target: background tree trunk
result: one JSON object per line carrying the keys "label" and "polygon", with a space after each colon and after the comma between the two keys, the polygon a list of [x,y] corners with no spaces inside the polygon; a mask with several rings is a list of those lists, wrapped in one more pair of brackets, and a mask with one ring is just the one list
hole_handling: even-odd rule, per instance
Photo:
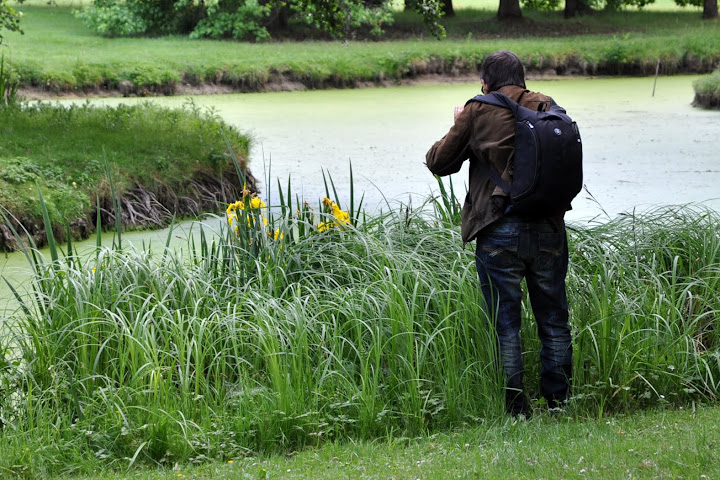
{"label": "background tree trunk", "polygon": [[707,19],[718,19],[718,0],[704,0],[704,6],[702,18]]}
{"label": "background tree trunk", "polygon": [[564,14],[564,18],[573,18],[576,16],[578,7],[578,0],[566,0],[565,5]]}
{"label": "background tree trunk", "polygon": [[500,19],[507,18],[521,18],[522,16],[519,0],[500,0],[497,15]]}
{"label": "background tree trunk", "polygon": [[592,14],[593,12],[592,8],[583,0],[566,0],[565,4],[564,17],[567,18],[573,18],[578,15],[588,14]]}
{"label": "background tree trunk", "polygon": [[269,28],[273,30],[282,31],[287,30],[289,23],[289,14],[288,7],[285,5],[276,8],[271,11],[269,23]]}
{"label": "background tree trunk", "polygon": [[444,14],[444,16],[448,17],[450,16],[454,16],[455,14],[452,2],[452,0],[440,0],[441,5],[441,9]]}

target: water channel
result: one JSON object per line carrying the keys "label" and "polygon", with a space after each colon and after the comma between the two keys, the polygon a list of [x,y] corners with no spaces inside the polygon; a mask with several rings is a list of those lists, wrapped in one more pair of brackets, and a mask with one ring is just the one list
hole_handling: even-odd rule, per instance
{"label": "water channel", "polygon": [[[349,166],[352,162],[356,195],[363,191],[368,212],[400,202],[420,205],[436,188],[436,182],[424,165],[424,155],[431,144],[445,134],[452,123],[453,107],[478,93],[479,84],[425,83],[413,86],[360,89],[196,96],[191,100],[200,107],[213,109],[229,123],[254,136],[250,167],[255,176],[265,180],[270,167],[270,193],[274,192],[277,178],[285,185],[291,177],[294,190],[312,202],[324,195],[323,170],[332,177],[342,204],[350,193]],[[720,210],[720,112],[691,107],[693,75],[653,78],[568,79],[528,81],[528,88],[550,94],[578,122],[583,139],[586,190],[575,201],[567,220],[578,222],[599,221],[627,212],[671,204],[701,202]],[[0,272],[14,284],[28,275],[26,261],[20,253],[0,257]],[[125,242],[164,244],[166,232],[139,232],[125,237]],[[162,105],[178,106],[188,101],[188,97],[151,98]],[[91,101],[100,105],[142,101],[146,99],[105,98]],[[455,187],[464,193],[467,168],[452,176]],[[0,304],[5,305],[9,292],[0,289]],[[267,198],[267,180],[260,184]]]}

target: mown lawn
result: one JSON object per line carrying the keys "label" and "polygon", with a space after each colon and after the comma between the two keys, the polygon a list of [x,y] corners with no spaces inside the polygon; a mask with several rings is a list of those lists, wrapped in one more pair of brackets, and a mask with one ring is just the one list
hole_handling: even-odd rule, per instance
{"label": "mown lawn", "polygon": [[494,9],[459,9],[456,18],[446,20],[449,37],[439,42],[424,35],[416,17],[399,11],[394,25],[380,40],[277,42],[258,44],[189,39],[180,37],[111,39],[95,35],[74,18],[67,4],[54,7],[36,3],[23,6],[25,35],[8,34],[6,55],[23,85],[51,93],[74,91],[98,93],[123,87],[133,95],[160,93],[171,94],[185,86],[215,84],[241,91],[263,90],[270,84],[290,80],[310,88],[351,87],[366,82],[392,82],[422,74],[456,75],[475,71],[485,54],[501,48],[512,48],[523,58],[530,69],[552,69],[562,74],[651,74],[660,60],[663,73],[688,72],[709,72],[720,57],[716,45],[720,44],[720,23],[701,20],[698,10],[662,10],[606,12],[565,21],[558,12],[527,12],[525,21],[518,23],[501,23],[495,17]]}
{"label": "mown lawn", "polygon": [[720,441],[720,409],[713,407],[681,410],[658,410],[597,420],[543,416],[527,422],[498,421],[469,426],[464,429],[415,438],[387,438],[374,441],[331,443],[281,455],[239,457],[204,465],[178,464],[171,469],[141,470],[123,473],[107,471],[73,478],[142,479],[252,479],[422,479],[481,478],[491,480],[542,478],[655,479],[660,478],[715,479],[720,459],[717,446]]}

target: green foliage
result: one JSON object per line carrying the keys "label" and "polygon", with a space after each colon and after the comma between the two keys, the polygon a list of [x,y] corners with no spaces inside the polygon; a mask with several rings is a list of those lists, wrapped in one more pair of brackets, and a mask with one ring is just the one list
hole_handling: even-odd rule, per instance
{"label": "green foliage", "polygon": [[[191,38],[231,38],[241,40],[261,41],[269,38],[268,17],[272,14],[277,16],[280,9],[293,15],[292,21],[308,25],[334,38],[348,38],[357,30],[367,28],[374,35],[382,34],[382,26],[392,23],[391,2],[387,0],[370,4],[361,0],[293,0],[286,2],[260,2],[256,0],[215,0],[207,2],[195,2],[188,0],[153,2],[146,0],[95,0],[76,14],[90,29],[107,36],[129,36],[145,34],[178,33],[190,33]],[[435,15],[434,11],[421,9],[423,15]]]}
{"label": "green foliage", "polygon": [[390,3],[383,3],[372,6],[367,2],[349,2],[345,9],[345,22],[347,23],[346,32],[341,36],[346,38],[351,36],[350,32],[366,27],[368,28],[371,35],[380,37],[384,32],[383,27],[390,26],[394,20],[391,9]]}
{"label": "green foliage", "polygon": [[430,35],[437,39],[443,39],[446,35],[446,31],[444,26],[439,23],[444,14],[439,0],[418,0],[415,4],[415,9],[421,16],[423,23]]}
{"label": "green foliage", "polygon": [[[20,21],[23,15],[21,12],[7,5],[7,0],[0,0],[0,45],[2,45],[4,37],[3,34],[3,30],[23,33],[20,27]],[[20,0],[19,3],[21,3],[25,0]]]}
{"label": "green foliage", "polygon": [[163,0],[159,1],[137,0],[93,0],[91,4],[75,11],[75,15],[84,22],[87,27],[96,32],[108,36],[118,36],[155,35],[181,33],[188,33],[191,28],[187,24],[198,15],[199,8],[195,3],[182,0]]}
{"label": "green foliage", "polygon": [[245,40],[260,41],[268,39],[270,35],[264,25],[266,19],[271,9],[269,4],[262,5],[256,0],[238,0],[212,3],[207,7],[206,16],[200,20],[190,35],[190,38],[232,38],[238,40]]}
{"label": "green foliage", "polygon": [[636,7],[641,8],[646,6],[655,2],[655,0],[604,0],[605,5],[604,8],[611,11],[618,11],[630,7]]}
{"label": "green foliage", "polygon": [[95,0],[91,5],[87,6],[82,9],[75,12],[76,16],[83,21],[86,26],[92,30],[103,35],[112,36],[131,36],[147,33],[148,26],[139,9],[134,8],[138,2],[124,2],[120,3],[112,0]]}
{"label": "green foliage", "polygon": [[297,0],[289,4],[299,21],[326,33],[335,38],[351,38],[354,32],[363,27],[368,27],[374,35],[382,34],[382,26],[392,24],[391,5],[390,1],[370,2],[364,2],[360,0],[332,0],[328,2],[323,0]]}
{"label": "green foliage", "polygon": [[687,6],[691,6],[702,7],[704,3],[704,0],[674,0],[676,4],[683,7]]}
{"label": "green foliage", "polygon": [[542,11],[553,11],[557,9],[561,4],[560,0],[521,0],[521,5],[525,8],[537,10]]}
{"label": "green foliage", "polygon": [[459,226],[461,222],[462,206],[455,193],[452,179],[449,180],[449,191],[440,177],[436,176],[439,188],[439,193],[438,197],[433,199],[433,206],[437,216],[442,219],[444,225],[450,228],[454,226]]}

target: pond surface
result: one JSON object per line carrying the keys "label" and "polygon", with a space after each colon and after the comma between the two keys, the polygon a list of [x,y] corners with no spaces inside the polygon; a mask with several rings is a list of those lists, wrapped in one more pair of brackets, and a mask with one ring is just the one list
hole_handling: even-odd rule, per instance
{"label": "pond surface", "polygon": [[[254,148],[251,154],[251,171],[260,179],[272,179],[262,181],[263,197],[275,198],[277,179],[285,186],[290,177],[294,191],[313,203],[325,194],[322,171],[332,178],[343,206],[350,192],[349,166],[352,162],[356,197],[363,191],[368,212],[400,202],[420,205],[437,187],[435,180],[424,165],[425,153],[434,141],[442,137],[452,124],[453,107],[478,93],[479,84],[426,84],[408,87],[200,96],[192,98],[197,106],[212,108],[227,121],[254,136]],[[586,190],[573,203],[574,208],[566,217],[571,221],[603,220],[624,213],[663,205],[702,202],[720,210],[720,112],[700,110],[689,105],[693,97],[692,82],[697,76],[659,77],[653,94],[654,78],[566,79],[528,82],[528,88],[550,94],[578,122],[583,140]],[[28,277],[27,264],[21,253],[1,257],[0,272],[14,283]],[[143,241],[164,245],[166,231],[128,234],[123,238],[140,246]],[[451,177],[460,197],[464,194],[468,167]],[[177,106],[189,101],[186,96],[150,99],[167,106]],[[145,101],[141,99],[93,99],[98,104]],[[9,296],[3,281],[0,287],[0,304]],[[176,235],[181,242],[185,234],[179,230]]]}
{"label": "pond surface", "polygon": [[[407,202],[412,195],[416,206],[436,188],[435,180],[424,165],[425,153],[432,144],[446,133],[452,123],[453,107],[478,93],[479,84],[426,84],[410,87],[201,96],[193,97],[196,105],[214,109],[226,120],[254,137],[254,148],[251,154],[251,171],[263,181],[262,189],[267,197],[267,168],[271,173],[270,194],[276,189],[277,178],[284,186],[290,176],[294,190],[301,191],[309,201],[324,195],[323,170],[333,179],[340,197],[350,195],[349,167],[352,162],[355,192],[365,192],[365,203],[370,211],[388,201]],[[720,158],[718,137],[720,133],[720,112],[701,110],[690,105],[693,98],[692,82],[697,76],[659,77],[653,97],[654,78],[566,79],[528,82],[528,88],[550,94],[578,122],[583,140],[586,191],[573,204],[574,210],[567,215],[570,220],[613,217],[620,213],[662,205],[705,201],[716,207],[720,206]],[[452,177],[454,185],[464,194],[467,175],[467,167]],[[165,105],[178,105],[188,101],[187,96],[152,99]],[[114,104],[138,99],[104,99],[97,102]]]}

